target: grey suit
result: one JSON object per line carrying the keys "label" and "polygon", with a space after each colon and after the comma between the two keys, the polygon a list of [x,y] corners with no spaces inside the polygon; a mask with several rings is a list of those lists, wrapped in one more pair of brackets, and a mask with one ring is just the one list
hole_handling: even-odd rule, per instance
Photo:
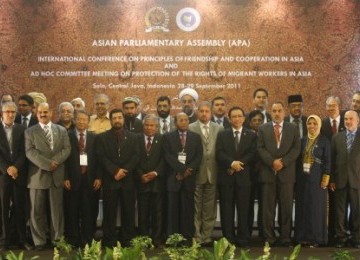
{"label": "grey suit", "polygon": [[[166,132],[171,132],[175,130],[176,130],[176,125],[175,127],[174,119],[173,117],[169,115],[170,119],[170,125],[168,127],[168,131]],[[158,133],[162,134],[166,134],[163,130],[163,121],[161,121],[165,118],[159,117],[158,116],[159,122],[159,124]]]}
{"label": "grey suit", "polygon": [[194,132],[200,135],[202,141],[203,151],[203,155],[198,175],[196,176],[195,201],[195,214],[194,218],[195,230],[195,238],[201,243],[206,243],[211,242],[211,237],[216,218],[216,195],[217,173],[218,168],[216,158],[216,141],[218,132],[224,129],[223,127],[213,122],[209,121],[209,136],[207,140],[206,139],[202,132],[200,122],[197,121],[189,125],[189,130]]}
{"label": "grey suit", "polygon": [[[269,122],[260,126],[258,134],[258,154],[261,160],[260,179],[262,186],[263,231],[265,240],[271,243],[275,243],[274,224],[276,201],[278,198],[281,216],[279,225],[281,235],[280,240],[281,244],[290,242],[293,196],[293,192],[295,180],[295,172],[296,161],[301,149],[299,134],[294,124],[287,122],[283,122],[282,136],[279,149],[276,144],[273,123]],[[276,172],[272,169],[273,160],[281,158],[284,166],[280,171]]]}
{"label": "grey suit", "polygon": [[346,229],[343,221],[346,213],[347,199],[347,195],[349,195],[352,216],[350,220],[352,228],[351,232],[354,245],[360,245],[360,212],[359,214],[360,206],[360,129],[358,128],[353,142],[349,152],[347,151],[346,138],[347,131],[343,131],[333,136],[331,144],[331,154],[332,162],[331,177],[331,182],[335,183],[336,187],[335,194],[335,230],[337,239],[341,242],[345,242],[346,238]]}
{"label": "grey suit", "polygon": [[[51,215],[51,237],[52,241],[60,238],[63,234],[64,227],[63,210],[63,193],[64,171],[64,163],[70,153],[70,144],[66,129],[63,127],[52,123],[51,128],[53,139],[53,149],[51,149],[46,139],[44,131],[39,123],[29,128],[25,132],[25,143],[26,155],[30,162],[28,174],[28,187],[30,191],[31,212],[30,213],[30,225],[34,244],[41,246],[46,243],[46,196],[49,196]],[[50,164],[53,160],[60,164],[54,171],[50,171]]]}

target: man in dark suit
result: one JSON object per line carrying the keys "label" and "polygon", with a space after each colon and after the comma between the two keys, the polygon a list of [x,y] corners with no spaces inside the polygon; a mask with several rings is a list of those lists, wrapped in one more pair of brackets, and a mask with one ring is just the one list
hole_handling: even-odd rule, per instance
{"label": "man in dark suit", "polygon": [[[216,145],[216,156],[219,163],[219,169],[218,180],[220,204],[220,211],[221,223],[223,234],[229,241],[234,242],[239,246],[243,247],[248,245],[249,236],[248,221],[248,214],[250,201],[251,181],[250,177],[252,166],[256,153],[256,134],[242,126],[245,119],[245,112],[239,107],[234,107],[229,110],[229,117],[232,127],[219,133]],[[235,204],[237,211],[237,231],[235,236],[234,224]]]}
{"label": "man in dark suit", "polygon": [[78,110],[75,114],[74,123],[75,121],[75,129],[68,131],[71,147],[71,152],[65,164],[64,198],[65,228],[67,241],[74,246],[83,246],[86,244],[90,244],[94,236],[96,229],[96,221],[98,213],[98,195],[101,185],[101,178],[97,166],[95,142],[95,134],[87,130],[89,124],[90,116],[83,110]]}
{"label": "man in dark suit", "polygon": [[303,108],[303,100],[301,95],[292,95],[288,96],[288,103],[289,115],[285,117],[284,121],[292,123],[296,125],[299,132],[299,135],[301,139],[303,136],[307,136],[307,128],[306,123],[307,117],[303,115],[302,116]]}
{"label": "man in dark suit", "polygon": [[356,248],[360,248],[360,132],[358,128],[359,121],[359,117],[356,111],[350,110],[345,113],[345,117],[344,119],[346,130],[339,133],[333,137],[331,145],[332,157],[332,165],[330,185],[330,189],[335,192],[335,232],[337,240],[336,247],[344,247],[347,239],[346,230],[344,221],[347,204],[347,196],[349,196],[352,215],[350,219],[350,223],[352,227],[351,233],[352,237],[352,245]]}
{"label": "man in dark suit", "polygon": [[231,128],[231,125],[228,118],[224,115],[226,115],[226,103],[224,98],[219,96],[217,96],[211,101],[212,111],[212,116],[211,121],[215,122],[220,125],[224,127],[226,129]]}
{"label": "man in dark suit", "polygon": [[167,96],[160,96],[157,100],[157,111],[159,118],[159,125],[158,132],[161,134],[165,134],[167,133],[175,130],[174,118],[170,115],[171,107],[171,101],[169,97]]}
{"label": "man in dark suit", "polygon": [[263,230],[264,240],[270,243],[270,245],[275,243],[275,237],[274,226],[276,203],[278,199],[279,203],[280,237],[279,242],[281,246],[291,246],[291,226],[293,202],[293,194],[295,179],[295,174],[296,160],[301,150],[299,134],[295,125],[288,122],[284,122],[285,113],[283,103],[277,102],[272,105],[271,114],[273,121],[264,124],[259,127],[257,151],[261,161],[261,166],[259,179],[262,184],[262,194]]}
{"label": "man in dark suit", "polygon": [[[333,136],[340,132],[345,131],[344,118],[344,112],[340,111],[341,102],[340,98],[336,96],[329,96],[326,101],[326,107],[327,117],[322,119],[321,134],[327,137],[330,143]],[[330,245],[334,244],[335,240],[335,214],[336,216],[335,207],[335,198],[334,192],[330,189],[328,189],[329,201],[329,209],[328,232],[328,244]],[[347,223],[347,215],[345,213],[344,222]]]}
{"label": "man in dark suit", "polygon": [[33,98],[29,95],[25,94],[27,95],[23,95],[18,98],[18,114],[17,114],[15,119],[15,123],[21,124],[26,128],[30,127],[38,123],[38,121],[36,117],[32,114],[32,111],[34,107],[34,102]]}
{"label": "man in dark suit", "polygon": [[124,115],[121,109],[113,109],[110,114],[111,129],[99,135],[96,140],[97,155],[97,159],[101,167],[103,182],[103,241],[104,245],[110,247],[115,246],[117,241],[116,226],[118,202],[120,201],[122,236],[122,244],[127,246],[132,238],[135,237],[135,179],[134,174],[139,158],[139,150],[137,142],[138,138],[135,134],[124,129]]}
{"label": "man in dark suit", "polygon": [[[51,123],[52,112],[47,103],[40,103],[37,109],[37,115],[39,123],[29,128],[25,132],[25,141],[26,155],[30,162],[28,174],[28,187],[30,191],[31,212],[30,213],[30,224],[33,240],[37,250],[44,250],[47,239],[46,234],[47,224],[51,224],[51,242],[53,243],[63,236],[64,229],[63,206],[63,190],[65,161],[69,155],[71,149],[66,129],[64,127]],[[46,206],[48,200],[50,207],[50,223],[47,223],[46,214]]]}
{"label": "man in dark suit", "polygon": [[131,97],[127,97],[123,100],[122,105],[123,111],[125,119],[124,126],[125,129],[131,132],[138,133],[142,133],[143,129],[142,121],[136,117],[137,115],[137,108],[139,104],[139,100],[137,98]]}
{"label": "man in dark suit", "polygon": [[357,112],[360,117],[360,92],[359,90],[355,92],[352,97],[351,108],[351,110],[353,110]]}
{"label": "man in dark suit", "polygon": [[331,96],[327,98],[326,103],[326,107],[327,117],[323,118],[322,122],[321,133],[323,135],[324,135],[331,141],[332,136],[340,132],[345,130],[344,121],[344,112],[340,110],[341,102],[339,97],[333,96]]}
{"label": "man in dark suit", "polygon": [[13,204],[16,229],[19,241],[19,245],[29,250],[32,247],[26,242],[25,200],[26,184],[27,180],[26,163],[24,136],[25,127],[14,123],[16,112],[16,105],[12,102],[7,102],[2,105],[2,122],[0,128],[0,179],[1,229],[0,246],[2,250],[7,249],[10,243],[10,205]]}
{"label": "man in dark suit", "polygon": [[196,175],[198,172],[203,153],[201,139],[199,135],[188,130],[189,122],[188,116],[183,112],[179,112],[175,118],[175,123],[177,130],[169,133],[164,136],[164,147],[165,159],[168,165],[166,177],[168,204],[167,231],[168,235],[176,233],[180,233],[187,239],[187,243],[190,243],[194,235],[194,196],[196,181]]}
{"label": "man in dark suit", "polygon": [[139,231],[141,235],[151,236],[152,239],[155,246],[160,247],[163,245],[163,206],[165,187],[164,167],[163,142],[163,136],[158,133],[158,118],[153,114],[149,114],[145,116],[143,123],[144,127],[144,133],[138,135],[138,142],[140,153],[140,160],[137,169],[137,175],[138,199]]}

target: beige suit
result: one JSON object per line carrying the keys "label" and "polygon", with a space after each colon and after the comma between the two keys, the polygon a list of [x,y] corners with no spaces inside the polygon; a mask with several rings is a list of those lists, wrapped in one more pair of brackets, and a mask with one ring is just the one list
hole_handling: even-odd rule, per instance
{"label": "beige suit", "polygon": [[211,237],[216,218],[216,195],[217,173],[216,151],[215,147],[217,135],[219,131],[223,130],[223,127],[213,122],[209,122],[209,137],[206,139],[201,129],[201,124],[197,121],[189,125],[189,130],[199,134],[201,137],[203,149],[203,155],[199,171],[196,177],[195,202],[195,216],[194,220],[195,226],[195,237],[199,243],[205,243],[211,242]]}
{"label": "beige suit", "polygon": [[[30,225],[35,246],[41,246],[46,244],[46,230],[48,229],[46,225],[46,196],[49,197],[51,216],[51,236],[52,242],[64,235],[63,234],[64,227],[63,212],[63,193],[64,171],[64,163],[70,153],[70,144],[66,129],[63,127],[55,124],[51,124],[51,128],[53,139],[53,149],[51,149],[49,144],[46,139],[44,131],[39,124],[29,127],[25,132],[25,143],[26,155],[30,162],[28,176],[28,187],[30,191],[31,212],[30,213]],[[55,160],[59,165],[56,170],[50,172],[50,163]]]}

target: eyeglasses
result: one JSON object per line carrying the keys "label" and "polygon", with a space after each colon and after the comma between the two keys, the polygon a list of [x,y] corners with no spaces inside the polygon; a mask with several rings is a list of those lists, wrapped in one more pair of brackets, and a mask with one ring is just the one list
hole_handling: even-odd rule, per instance
{"label": "eyeglasses", "polygon": [[15,114],[17,112],[15,111],[2,111],[3,113],[10,114]]}

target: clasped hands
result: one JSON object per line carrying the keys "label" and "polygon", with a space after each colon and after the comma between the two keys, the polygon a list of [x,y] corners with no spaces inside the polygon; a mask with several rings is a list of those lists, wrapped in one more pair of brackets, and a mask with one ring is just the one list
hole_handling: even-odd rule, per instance
{"label": "clasped hands", "polygon": [[239,172],[243,170],[244,168],[244,163],[240,161],[233,161],[230,167],[227,172],[229,174],[227,175],[232,175],[236,172]]}
{"label": "clasped hands", "polygon": [[141,176],[141,182],[143,183],[147,183],[151,181],[157,177],[157,174],[153,171],[146,173]]}
{"label": "clasped hands", "polygon": [[187,168],[184,172],[180,173],[178,173],[176,174],[176,178],[179,182],[180,181],[186,178],[192,174],[193,169],[191,168]]}

